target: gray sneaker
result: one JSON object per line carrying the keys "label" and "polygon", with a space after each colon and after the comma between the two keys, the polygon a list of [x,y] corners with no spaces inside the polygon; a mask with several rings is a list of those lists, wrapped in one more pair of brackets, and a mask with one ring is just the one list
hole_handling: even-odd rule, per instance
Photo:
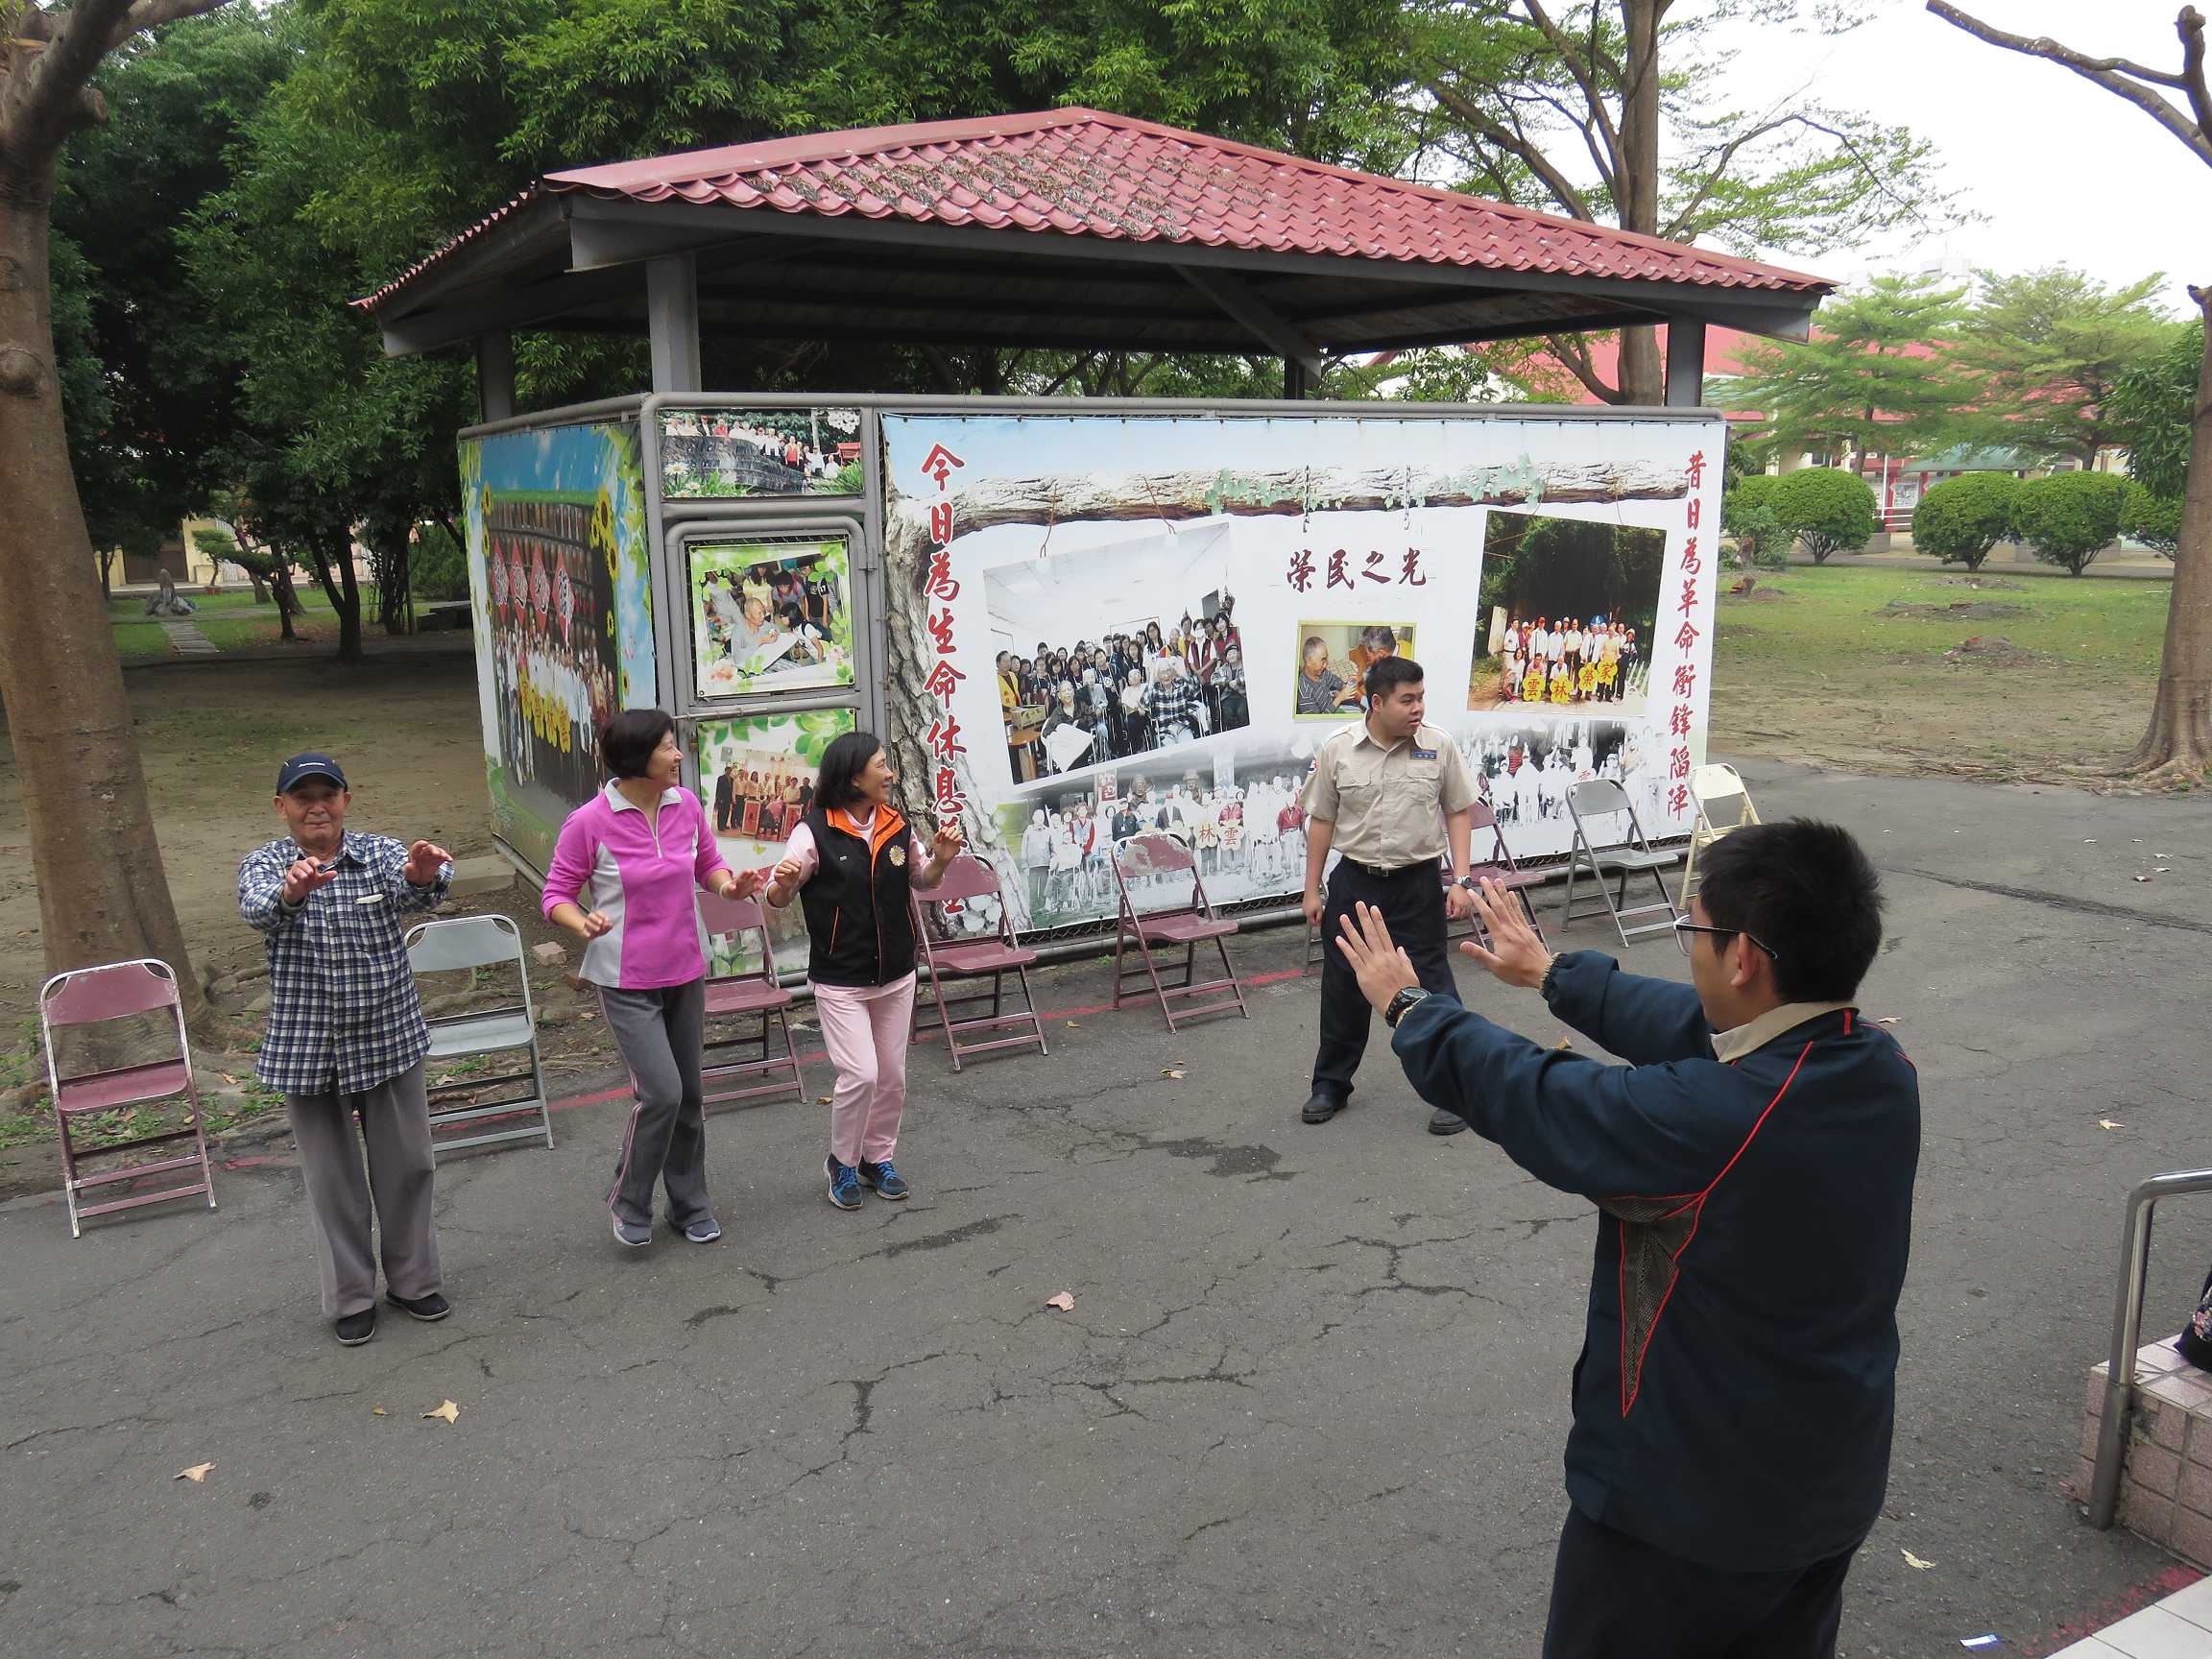
{"label": "gray sneaker", "polygon": [[649,1245],[654,1238],[650,1225],[628,1222],[617,1214],[613,1216],[613,1233],[617,1241],[625,1246],[636,1248]]}
{"label": "gray sneaker", "polygon": [[688,1241],[698,1244],[706,1244],[718,1240],[722,1236],[722,1231],[717,1221],[709,1214],[695,1219],[682,1226],[681,1233]]}

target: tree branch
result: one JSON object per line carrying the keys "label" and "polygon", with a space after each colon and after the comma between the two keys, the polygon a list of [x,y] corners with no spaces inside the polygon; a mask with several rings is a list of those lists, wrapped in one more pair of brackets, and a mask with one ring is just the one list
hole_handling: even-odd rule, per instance
{"label": "tree branch", "polygon": [[108,47],[108,36],[127,11],[131,0],[82,0],[67,12],[39,13],[52,34],[39,52],[17,60],[18,67],[0,84],[0,152],[26,151],[21,159],[41,164],[57,151],[74,125],[80,96]]}
{"label": "tree branch", "polygon": [[1475,103],[1439,79],[1428,82],[1429,89],[1444,107],[1475,132],[1521,159],[1574,216],[1590,223],[1596,220],[1588,203],[1576,186],[1544,153],[1494,120]]}
{"label": "tree branch", "polygon": [[109,50],[121,46],[132,35],[188,17],[202,15],[218,9],[230,0],[134,0],[109,41]]}
{"label": "tree branch", "polygon": [[1659,233],[1665,240],[1679,240],[1690,220],[1719,182],[1736,155],[1743,146],[1791,123],[1795,117],[1785,116],[1757,125],[1737,135],[1721,147],[1715,161],[1695,189],[1691,198]]}
{"label": "tree branch", "polygon": [[1586,344],[1578,338],[1571,336],[1547,335],[1547,344],[1552,354],[1594,395],[1606,403],[1617,403],[1622,398],[1619,389],[1605,383],[1596,371]]}
{"label": "tree branch", "polygon": [[[2212,101],[2190,86],[2190,102],[2200,112],[2195,124],[2160,94],[2129,78],[2135,72],[2116,60],[2096,60],[2047,37],[2031,38],[2002,31],[1963,12],[1946,0],[1927,0],[1928,11],[1985,43],[2063,65],[2116,96],[2137,106],[2176,135],[2199,158],[2212,167],[2212,133],[2203,122],[2202,106]],[[2193,38],[2197,51],[2198,84],[2202,84],[2202,16],[2192,7],[2185,7],[2176,24],[2184,41],[2185,63]]]}
{"label": "tree branch", "polygon": [[2200,135],[2212,141],[2212,84],[2208,84],[2206,63],[2206,19],[2193,7],[2185,7],[2176,19],[2176,31],[2181,40],[2183,60],[2180,81],[2196,118]]}
{"label": "tree branch", "polygon": [[1617,83],[1622,79],[1620,69],[1599,48],[1598,7],[1592,6],[1591,32],[1586,58],[1548,13],[1540,0],[1521,0],[1531,20],[1559,55],[1564,67],[1582,92],[1596,125],[1619,170],[1620,139],[1595,78],[1600,66],[1611,70]]}

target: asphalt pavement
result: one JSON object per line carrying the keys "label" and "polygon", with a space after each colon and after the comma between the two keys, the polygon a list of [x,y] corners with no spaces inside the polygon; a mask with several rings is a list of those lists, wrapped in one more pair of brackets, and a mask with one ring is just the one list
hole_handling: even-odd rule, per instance
{"label": "asphalt pavement", "polygon": [[[1472,1134],[1438,1139],[1379,1041],[1351,1109],[1324,1127],[1297,1121],[1313,1040],[1315,981],[1293,976],[1304,943],[1282,930],[1238,942],[1252,1014],[1170,1035],[1150,1008],[1106,1009],[1111,973],[1094,959],[1042,976],[1053,1053],[950,1066],[921,1048],[900,1160],[918,1195],[842,1214],[822,1197],[826,1107],[785,1103],[713,1116],[709,1159],[723,1241],[617,1248],[601,1200],[625,1115],[620,1098],[587,1099],[557,1114],[558,1147],[456,1155],[440,1169],[438,1215],[454,1316],[434,1326],[389,1315],[370,1346],[342,1351],[319,1314],[301,1188],[281,1145],[221,1174],[221,1204],[95,1224],[73,1243],[58,1201],[31,1197],[0,1209],[0,1647],[18,1655],[584,1655],[618,1650],[782,1656],[938,1651],[972,1655],[1533,1654],[1564,1502],[1558,1473],[1595,1225],[1590,1205],[1538,1186]],[[2142,1595],[2171,1562],[2128,1534],[2087,1530],[2067,1496],[2087,1374],[2104,1344],[2123,1194],[2143,1174],[2207,1163],[2205,957],[2212,936],[2212,803],[1830,774],[1755,761],[1743,768],[1763,809],[1839,818],[1867,841],[1890,893],[1889,942],[1862,998],[1919,1066],[1926,1119],[1889,1503],[1848,1585],[1844,1653],[1935,1656],[1985,1630],[2031,1655]],[[2161,1219],[2151,1300],[2154,1323],[2178,1324],[2212,1256],[2212,1203]],[[1550,1044],[1561,1035],[1535,999],[1461,967],[1469,1002]],[[1664,939],[1626,951],[1634,970],[1678,977],[1684,961]],[[1566,943],[1608,946],[1601,922]]]}

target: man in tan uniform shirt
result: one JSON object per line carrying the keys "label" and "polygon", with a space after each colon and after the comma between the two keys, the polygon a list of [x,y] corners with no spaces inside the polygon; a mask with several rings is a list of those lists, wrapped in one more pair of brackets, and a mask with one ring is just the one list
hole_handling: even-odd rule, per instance
{"label": "man in tan uniform shirt", "polygon": [[[1309,818],[1304,905],[1309,920],[1320,927],[1325,946],[1319,1045],[1303,1121],[1325,1123],[1348,1103],[1369,1031],[1371,1011],[1336,941],[1343,919],[1362,901],[1381,913],[1429,992],[1457,998],[1446,939],[1448,920],[1472,913],[1473,896],[1462,886],[1443,887],[1439,861],[1448,850],[1455,881],[1468,879],[1474,780],[1450,733],[1425,722],[1424,678],[1420,666],[1407,658],[1378,657],[1364,676],[1368,710],[1361,721],[1333,734],[1321,747],[1302,800]],[[1439,1109],[1430,1120],[1431,1133],[1452,1134],[1467,1126],[1458,1115]],[[1322,875],[1332,848],[1341,855],[1323,891]]]}

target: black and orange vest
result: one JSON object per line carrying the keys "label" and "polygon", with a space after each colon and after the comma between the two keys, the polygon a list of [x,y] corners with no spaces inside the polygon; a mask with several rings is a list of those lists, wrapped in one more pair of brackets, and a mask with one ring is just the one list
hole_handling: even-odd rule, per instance
{"label": "black and orange vest", "polygon": [[908,860],[909,826],[902,816],[887,806],[879,807],[865,835],[842,807],[809,812],[805,819],[813,835],[818,857],[817,869],[800,892],[810,944],[808,978],[817,985],[867,988],[895,982],[915,971],[916,950],[909,901],[912,874]]}

